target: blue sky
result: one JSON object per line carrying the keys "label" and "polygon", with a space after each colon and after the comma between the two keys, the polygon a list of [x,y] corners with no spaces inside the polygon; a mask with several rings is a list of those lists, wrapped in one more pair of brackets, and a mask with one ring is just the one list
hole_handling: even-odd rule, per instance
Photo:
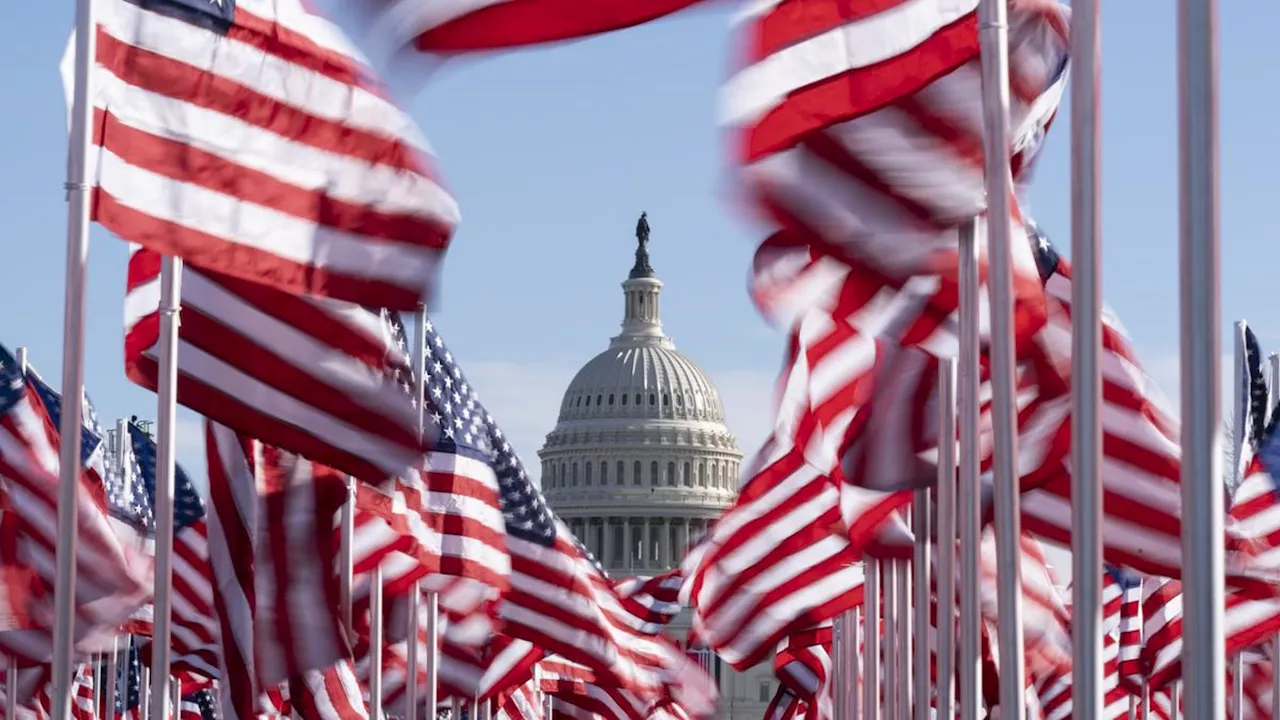
{"label": "blue sky", "polygon": [[[726,201],[724,144],[715,124],[716,94],[728,63],[728,4],[721,3],[648,26],[585,41],[447,66],[410,105],[439,154],[442,173],[461,204],[463,221],[448,258],[438,324],[484,399],[531,466],[542,437],[553,426],[560,393],[579,365],[604,348],[622,316],[619,285],[630,265],[636,216],[645,209],[651,220],[653,264],[667,285],[663,310],[668,331],[717,381],[745,453],[753,452],[768,428],[773,379],[781,363],[782,337],[758,318],[744,291],[753,246],[763,235]],[[1104,4],[1104,275],[1106,298],[1122,317],[1149,368],[1170,396],[1176,396],[1178,343],[1175,4],[1166,0],[1128,0]],[[0,37],[0,97],[7,99],[0,159],[0,208],[11,259],[0,266],[7,311],[0,315],[0,343],[29,346],[33,363],[57,384],[62,334],[64,236],[65,107],[56,69],[72,22],[73,1],[19,3]],[[1271,29],[1280,24],[1280,4],[1236,1],[1221,4],[1223,348],[1231,320],[1248,316],[1267,350],[1280,349],[1280,317],[1271,317],[1263,300],[1275,276],[1270,239],[1275,211],[1276,101],[1264,82],[1280,59]],[[95,227],[89,282],[86,383],[104,419],[132,414],[155,417],[155,395],[129,385],[121,370],[125,244]],[[1047,144],[1030,197],[1031,211],[1060,246],[1069,244],[1068,111],[1064,108]],[[188,468],[202,475],[202,451],[196,418],[185,414],[179,456]]]}

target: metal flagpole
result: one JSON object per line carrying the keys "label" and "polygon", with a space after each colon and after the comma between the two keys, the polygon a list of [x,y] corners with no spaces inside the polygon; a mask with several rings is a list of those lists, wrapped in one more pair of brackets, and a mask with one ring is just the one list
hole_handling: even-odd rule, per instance
{"label": "metal flagpole", "polygon": [[1169,686],[1169,692],[1171,700],[1170,720],[1180,720],[1181,711],[1180,704],[1181,695],[1180,690],[1180,682],[1174,679]]}
{"label": "metal flagpole", "polygon": [[[938,717],[952,720],[955,716],[953,678],[954,680],[956,535],[956,363],[954,358],[940,358],[938,386],[938,475],[936,488],[937,548],[937,643],[936,656],[937,676],[935,692]],[[928,632],[929,614],[925,609],[925,622],[926,634],[920,639],[927,663],[929,654]]]}
{"label": "metal flagpole", "polygon": [[[1232,465],[1228,470],[1231,487],[1238,487],[1242,479],[1243,466],[1242,461],[1246,439],[1246,426],[1250,399],[1245,387],[1248,380],[1246,364],[1247,350],[1246,339],[1247,321],[1239,320],[1234,323],[1233,385],[1231,439],[1231,451]],[[1243,661],[1241,653],[1237,653],[1231,658],[1233,677],[1231,692],[1231,716],[1237,720],[1243,717]]]}
{"label": "metal flagpole", "polygon": [[832,627],[832,680],[833,720],[853,720],[852,716],[848,714],[844,700],[849,681],[844,651],[846,643],[847,625],[847,614],[842,613],[833,618]]}
{"label": "metal flagpole", "polygon": [[140,720],[148,720],[153,716],[151,712],[151,686],[150,681],[151,673],[151,669],[145,666],[140,669],[140,695],[139,712]]}
{"label": "metal flagpole", "polygon": [[340,612],[345,631],[350,639],[354,637],[353,618],[353,548],[355,489],[353,477],[346,475],[347,497],[340,511],[339,558],[340,593]]}
{"label": "metal flagpole", "polygon": [[382,687],[383,617],[383,581],[381,565],[376,565],[370,574],[370,603],[371,607],[370,630],[370,651],[369,712],[370,720],[383,720],[381,691]]}
{"label": "metal flagpole", "polygon": [[[1014,348],[1013,302],[1010,223],[1013,188],[1008,156],[1009,141],[1009,93],[1007,0],[981,0],[978,8],[982,71],[984,168],[986,177],[988,258],[989,268],[987,283],[990,299],[990,345],[993,433],[994,526],[998,567],[999,661],[1001,720],[1024,720],[1024,654],[1021,598],[1020,525],[1018,490]],[[961,296],[961,302],[974,302],[977,295]]]}
{"label": "metal flagpole", "polygon": [[911,720],[912,716],[911,704],[912,680],[912,629],[911,610],[912,592],[911,563],[905,560],[897,560],[893,562],[897,569],[897,590],[896,635],[898,647],[896,651],[897,669],[897,709],[899,720]]}
{"label": "metal flagpole", "polygon": [[980,644],[979,551],[981,525],[981,495],[979,485],[978,409],[978,305],[976,301],[978,277],[976,241],[976,219],[961,226],[959,236],[959,294],[960,300],[958,378],[957,391],[958,409],[956,419],[959,431],[958,462],[957,520],[960,550],[959,649],[959,692],[961,720],[978,720],[981,706]]}
{"label": "metal flagpole", "polygon": [[[118,655],[120,648],[120,637],[116,636],[112,641],[112,648],[107,660],[104,699],[104,718],[115,718],[114,713],[117,689]],[[13,714],[9,714],[5,717],[12,718],[17,717]],[[16,692],[16,683],[13,690]]]}
{"label": "metal flagpole", "polygon": [[1102,610],[1102,523],[1101,340],[1101,278],[1100,21],[1098,0],[1075,0],[1072,5],[1071,32],[1071,56],[1075,72],[1072,82],[1071,172],[1072,190],[1072,372],[1071,389],[1072,435],[1071,511],[1073,671],[1072,704],[1079,717],[1101,717],[1103,709]]}
{"label": "metal flagpole", "polygon": [[[1272,703],[1271,720],[1280,720],[1280,635],[1273,639],[1272,654],[1273,659],[1272,672]],[[1276,402],[1280,399],[1280,353],[1272,353],[1269,357],[1269,406],[1274,407]]]}
{"label": "metal flagpole", "polygon": [[929,488],[916,490],[913,511],[913,531],[915,535],[915,542],[913,562],[914,592],[912,615],[913,625],[913,669],[914,689],[911,696],[914,700],[914,720],[930,720],[930,635],[931,559],[930,547],[933,541],[930,523],[931,510]]}
{"label": "metal flagpole", "polygon": [[77,0],[73,104],[68,149],[68,169],[65,187],[68,204],[67,224],[62,370],[61,384],[63,400],[60,428],[60,481],[58,497],[58,527],[56,549],[55,610],[52,653],[53,693],[51,699],[54,720],[72,720],[72,679],[77,535],[76,514],[79,490],[84,343],[85,293],[89,253],[90,193],[89,182],[90,129],[92,125],[91,79],[95,53],[95,26],[92,0]]}
{"label": "metal flagpole", "polygon": [[1223,490],[1221,481],[1219,379],[1219,286],[1218,65],[1218,3],[1214,0],[1178,0],[1179,161],[1181,344],[1181,450],[1183,609],[1183,684],[1187,717],[1199,720],[1222,718],[1225,705],[1225,653],[1222,614],[1224,599]]}
{"label": "metal flagpole", "polygon": [[879,647],[880,633],[879,623],[880,611],[880,575],[878,561],[868,556],[864,556],[864,600],[863,689],[863,720],[880,720],[880,651]]}
{"label": "metal flagpole", "polygon": [[[422,600],[426,605],[427,618],[425,631],[427,636],[425,666],[425,704],[430,715],[434,715],[438,699],[437,695],[439,656],[439,650],[437,642],[439,609],[438,594],[435,590],[427,590]],[[426,363],[426,348],[428,316],[424,307],[418,311],[416,345],[414,350],[415,364],[415,399],[418,409],[418,430],[420,438],[425,431]],[[417,615],[415,610],[413,625],[415,641],[410,644],[414,651],[412,655],[416,680],[417,645],[416,641]],[[412,596],[412,605],[416,608],[418,601],[418,588],[416,584]],[[416,703],[406,720],[416,720]],[[416,701],[416,693],[410,697]]]}
{"label": "metal flagpole", "polygon": [[408,608],[407,625],[406,670],[405,699],[406,706],[404,720],[417,720],[418,688],[418,650],[419,604],[420,599],[419,586],[416,581],[409,589],[406,600]]}
{"label": "metal flagpole", "polygon": [[172,720],[178,720],[181,716],[181,684],[178,678],[170,678],[169,687],[170,685],[170,706],[172,709]]}
{"label": "metal flagpole", "polygon": [[154,496],[155,536],[155,568],[151,688],[152,718],[165,720],[170,665],[172,569],[174,522],[174,499],[176,402],[182,259],[164,255],[161,262],[161,285],[159,351],[156,479]]}
{"label": "metal flagpole", "polygon": [[[6,718],[16,718],[17,708],[17,661],[15,656],[9,654],[6,670]],[[28,349],[24,347],[18,347],[15,352],[19,371],[24,378],[28,367]]]}
{"label": "metal flagpole", "polygon": [[101,708],[103,679],[101,676],[102,672],[102,663],[103,657],[99,654],[93,654],[90,661],[91,673],[91,679],[93,683],[92,698],[93,705],[91,716],[97,718],[102,718]]}
{"label": "metal flagpole", "polygon": [[897,657],[899,650],[897,615],[898,606],[897,599],[899,584],[897,579],[898,571],[897,563],[892,560],[878,561],[880,567],[882,590],[882,621],[883,655],[882,664],[885,720],[901,720],[899,714],[897,686],[899,682]]}
{"label": "metal flagpole", "polygon": [[845,695],[847,717],[855,719],[859,717],[861,705],[860,692],[860,677],[859,658],[861,638],[861,608],[856,607],[845,613],[847,630],[845,634],[847,639],[843,653],[845,657],[845,665],[848,670],[848,690]]}

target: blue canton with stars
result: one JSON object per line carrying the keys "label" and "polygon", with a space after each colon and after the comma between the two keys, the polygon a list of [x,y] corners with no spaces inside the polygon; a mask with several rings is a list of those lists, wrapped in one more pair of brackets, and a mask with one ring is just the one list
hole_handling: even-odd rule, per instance
{"label": "blue canton with stars", "polygon": [[202,720],[217,720],[217,715],[213,693],[211,689],[205,689],[197,692],[184,698],[184,702],[194,702],[199,708]]}
{"label": "blue canton with stars", "polygon": [[1042,282],[1047,282],[1052,275],[1058,270],[1060,257],[1050,240],[1034,221],[1027,219],[1024,224]]}
{"label": "blue canton with stars", "polygon": [[[104,435],[98,421],[96,412],[86,392],[83,396],[83,421],[81,426],[82,464],[88,464],[95,453],[101,450]],[[61,428],[61,395],[45,382],[34,369],[28,366],[26,376],[28,383],[36,392],[44,406],[55,428]]]}
{"label": "blue canton with stars", "polygon": [[26,396],[26,384],[16,359],[5,346],[0,345],[0,416],[7,414],[13,410]]}
{"label": "blue canton with stars", "polygon": [[136,640],[130,638],[128,650],[122,662],[118,664],[116,683],[115,708],[117,713],[124,714],[139,707],[141,700],[141,664]]}
{"label": "blue canton with stars", "polygon": [[[554,544],[557,532],[554,518],[543,497],[530,480],[521,461],[489,413],[480,402],[432,322],[428,318],[424,330],[425,355],[425,428],[433,452],[448,452],[485,461],[492,467],[499,485],[500,497],[507,532],[517,538],[547,546]],[[397,316],[391,315],[392,333],[404,350],[407,346],[405,329]]]}
{"label": "blue canton with stars", "polygon": [[130,0],[146,9],[182,20],[220,34],[225,34],[234,23],[236,4],[236,0]]}
{"label": "blue canton with stars", "polygon": [[1123,589],[1131,589],[1141,585],[1141,578],[1135,573],[1131,572],[1110,564],[1104,564],[1104,571],[1115,581],[1117,585]]}
{"label": "blue canton with stars", "polygon": [[[149,536],[155,533],[154,503],[156,475],[157,445],[148,433],[133,422],[127,423],[129,439],[125,470],[107,489],[107,499],[110,512],[116,517]],[[175,534],[206,515],[203,501],[181,466],[175,466],[174,517]]]}
{"label": "blue canton with stars", "polygon": [[1257,452],[1259,460],[1271,481],[1277,492],[1280,492],[1280,432],[1276,432],[1280,419],[1280,413],[1275,413],[1273,418],[1263,437]]}

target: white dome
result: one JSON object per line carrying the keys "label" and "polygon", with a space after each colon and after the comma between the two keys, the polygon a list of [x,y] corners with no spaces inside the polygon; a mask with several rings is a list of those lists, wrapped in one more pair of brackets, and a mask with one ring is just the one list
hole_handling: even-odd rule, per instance
{"label": "white dome", "polygon": [[673,348],[668,338],[664,344],[647,339],[637,343],[617,343],[588,362],[573,379],[565,393],[560,410],[559,421],[620,419],[682,420],[724,423],[724,411],[718,394],[708,377],[693,361]]}

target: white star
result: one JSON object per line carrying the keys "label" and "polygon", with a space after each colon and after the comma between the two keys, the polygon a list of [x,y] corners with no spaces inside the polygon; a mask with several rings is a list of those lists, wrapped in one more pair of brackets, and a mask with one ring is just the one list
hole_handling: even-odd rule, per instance
{"label": "white star", "polygon": [[1038,243],[1039,247],[1042,251],[1048,251],[1050,246],[1048,239],[1044,236],[1040,236]]}

